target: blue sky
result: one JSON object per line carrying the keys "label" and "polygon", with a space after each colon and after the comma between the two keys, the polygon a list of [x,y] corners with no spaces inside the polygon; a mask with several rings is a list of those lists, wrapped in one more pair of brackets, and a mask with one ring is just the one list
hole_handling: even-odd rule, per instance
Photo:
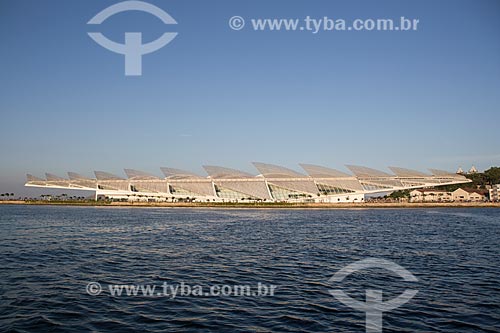
{"label": "blue sky", "polygon": [[[26,172],[41,176],[47,171],[64,176],[67,170],[91,176],[93,170],[103,170],[123,175],[122,168],[135,168],[160,175],[159,166],[178,167],[202,173],[201,164],[214,164],[255,172],[249,162],[260,161],[279,164],[298,169],[297,162],[314,163],[345,170],[343,164],[359,164],[377,168],[393,165],[424,170],[428,167],[452,170],[474,164],[480,169],[500,164],[498,129],[500,116],[500,1],[295,1],[149,1],[166,11],[179,22],[174,26],[167,26],[150,14],[138,12],[119,13],[95,28],[86,24],[97,12],[118,1],[88,0],[70,1],[1,0],[0,5],[0,61],[2,68],[0,79],[0,191],[22,193]],[[317,18],[398,18],[402,16],[420,19],[418,31],[404,32],[350,31],[292,32],[252,31],[248,22],[249,18],[303,18],[308,15]],[[166,31],[178,31],[178,36],[164,48],[143,57],[143,76],[124,77],[124,57],[104,49],[87,36],[90,31],[97,31],[118,42],[122,42],[126,31],[142,32],[144,41],[152,41]],[[247,25],[242,31],[231,31],[227,21],[235,14],[247,18]]]}

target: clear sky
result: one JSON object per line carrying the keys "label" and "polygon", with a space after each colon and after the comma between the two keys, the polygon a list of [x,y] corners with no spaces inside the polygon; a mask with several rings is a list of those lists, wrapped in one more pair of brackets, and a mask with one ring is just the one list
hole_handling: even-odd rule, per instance
{"label": "clear sky", "polygon": [[[428,167],[455,171],[458,166],[467,169],[473,164],[481,170],[500,163],[500,2],[495,0],[445,1],[185,1],[148,1],[168,12],[179,24],[167,26],[150,14],[139,12],[119,13],[95,28],[86,24],[97,12],[118,1],[90,0],[0,0],[0,192],[23,193],[26,172],[41,176],[48,171],[65,177],[67,170],[91,176],[94,169],[123,175],[123,168],[134,168],[160,175],[159,166],[170,166],[202,173],[201,164],[221,165],[256,173],[249,162],[258,161],[279,164],[300,170],[296,163],[313,163],[345,170],[344,164],[359,164],[382,169],[392,165],[424,170]],[[248,20],[252,18],[303,18],[308,15],[317,18],[327,16],[335,19],[398,18],[402,16],[420,19],[418,30],[409,32],[357,31],[320,31],[317,35],[307,31],[253,31]],[[178,31],[178,36],[164,48],[143,57],[143,76],[124,77],[124,57],[100,47],[86,33],[97,31],[120,43],[124,41],[124,32],[142,32],[145,41],[152,41],[166,31]],[[230,30],[227,20],[235,14],[247,19],[247,25],[240,31]]]}

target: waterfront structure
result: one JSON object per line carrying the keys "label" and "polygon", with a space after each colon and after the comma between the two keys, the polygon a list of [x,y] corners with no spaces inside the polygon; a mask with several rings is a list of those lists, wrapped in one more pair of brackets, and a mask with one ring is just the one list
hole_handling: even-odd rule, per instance
{"label": "waterfront structure", "polygon": [[495,202],[496,202],[500,201],[500,196],[499,198],[500,190],[500,184],[495,184],[494,186],[493,184],[489,190],[489,197],[490,201]]}
{"label": "waterfront structure", "polygon": [[25,186],[60,189],[94,191],[96,200],[101,197],[118,200],[135,201],[177,201],[216,202],[318,202],[322,203],[363,202],[366,194],[389,193],[395,191],[471,182],[462,175],[430,168],[431,174],[399,167],[389,167],[393,174],[362,166],[348,165],[351,174],[326,167],[308,164],[300,164],[306,174],[278,165],[254,162],[253,164],[258,171],[258,175],[220,166],[203,166],[209,176],[202,176],[191,172],[169,167],[161,167],[164,177],[160,177],[144,172],[131,169],[125,169],[126,178],[101,171],[94,171],[95,178],[89,178],[73,172],[68,172],[68,179],[47,173],[45,179],[29,175]]}
{"label": "waterfront structure", "polygon": [[462,189],[460,188],[452,192],[452,195],[453,201],[458,202],[476,202],[487,201],[487,195],[486,197],[487,192],[486,190],[472,189]]}
{"label": "waterfront structure", "polygon": [[452,192],[452,197],[454,202],[455,201],[464,202],[469,201],[469,193],[466,191],[460,188]]}
{"label": "waterfront structure", "polygon": [[410,202],[452,202],[453,200],[452,193],[447,191],[442,190],[428,189],[417,189],[410,192]]}
{"label": "waterfront structure", "polygon": [[410,202],[478,202],[487,201],[487,197],[483,190],[474,190],[458,188],[454,191],[447,191],[431,189],[417,189],[410,192]]}

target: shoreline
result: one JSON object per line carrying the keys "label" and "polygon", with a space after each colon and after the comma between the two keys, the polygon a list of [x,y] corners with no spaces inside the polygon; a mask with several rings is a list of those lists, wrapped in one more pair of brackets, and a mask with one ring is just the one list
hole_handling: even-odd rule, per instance
{"label": "shoreline", "polygon": [[157,203],[139,202],[135,203],[127,202],[77,202],[55,201],[20,201],[16,200],[6,201],[0,201],[0,205],[15,205],[38,206],[66,206],[89,207],[105,207],[146,208],[175,208],[230,209],[400,209],[423,208],[500,208],[500,202],[457,202],[437,203],[433,202],[419,203],[384,203],[380,202],[366,203],[335,203],[331,204],[325,203],[231,203]]}

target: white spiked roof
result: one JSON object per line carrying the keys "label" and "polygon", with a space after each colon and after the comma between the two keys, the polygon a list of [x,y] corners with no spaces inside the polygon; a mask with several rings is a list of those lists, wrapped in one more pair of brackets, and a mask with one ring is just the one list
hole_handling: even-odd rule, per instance
{"label": "white spiked roof", "polygon": [[149,173],[137,170],[131,169],[124,169],[124,170],[126,174],[129,179],[144,180],[155,180],[160,179],[160,178],[156,176]]}
{"label": "white spiked roof", "polygon": [[253,164],[262,175],[262,176],[272,178],[302,178],[306,177],[305,175],[288,168],[276,165],[257,162],[253,162]]}
{"label": "white spiked roof", "polygon": [[394,175],[375,169],[370,168],[362,166],[352,165],[346,165],[346,167],[350,169],[357,177],[387,177],[393,177]]}
{"label": "white spiked roof", "polygon": [[449,177],[462,178],[466,178],[462,175],[461,175],[454,173],[449,172],[444,170],[436,169],[429,169],[434,176],[443,177]]}
{"label": "white spiked roof", "polygon": [[251,178],[255,177],[255,176],[249,173],[242,171],[230,168],[223,167],[219,166],[205,165],[203,167],[211,178],[221,179],[226,178]]}
{"label": "white spiked roof", "polygon": [[169,178],[182,179],[187,178],[185,179],[194,178],[205,178],[201,176],[191,172],[180,169],[167,167],[162,167],[160,168],[165,177]]}
{"label": "white spiked roof", "polygon": [[405,168],[397,167],[392,167],[392,166],[388,168],[390,169],[399,177],[404,177],[408,178],[415,177],[429,177],[430,175],[419,171]]}
{"label": "white spiked roof", "polygon": [[118,176],[107,172],[101,171],[94,171],[95,175],[98,180],[124,180],[124,179]]}
{"label": "white spiked roof", "polygon": [[299,164],[307,173],[309,175],[312,177],[323,178],[333,178],[352,177],[352,175],[343,172],[338,170],[316,165],[308,164]]}
{"label": "white spiked roof", "polygon": [[53,174],[49,173],[45,173],[46,177],[47,180],[50,181],[65,181],[68,179],[63,178]]}
{"label": "white spiked roof", "polygon": [[69,172],[67,173],[68,175],[70,180],[91,180],[91,179],[80,174],[73,172]]}
{"label": "white spiked roof", "polygon": [[44,181],[46,180],[41,178],[31,175],[33,174],[27,174],[27,178],[28,182],[39,181]]}

